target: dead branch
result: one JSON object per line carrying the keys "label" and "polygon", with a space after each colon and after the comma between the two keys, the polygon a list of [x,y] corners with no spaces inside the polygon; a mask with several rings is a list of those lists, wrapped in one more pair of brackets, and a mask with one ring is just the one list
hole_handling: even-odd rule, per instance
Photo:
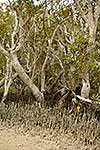
{"label": "dead branch", "polygon": [[92,100],[84,98],[79,95],[75,95],[75,97],[82,101],[89,103],[91,103],[92,105],[92,103],[96,104],[100,104],[100,102],[98,101],[95,102]]}
{"label": "dead branch", "polygon": [[98,101],[94,102],[93,100],[87,99],[83,97],[79,96],[81,95],[76,95],[75,92],[72,91],[73,94],[75,98],[77,98],[82,101],[89,103],[91,103],[100,104],[100,102]]}

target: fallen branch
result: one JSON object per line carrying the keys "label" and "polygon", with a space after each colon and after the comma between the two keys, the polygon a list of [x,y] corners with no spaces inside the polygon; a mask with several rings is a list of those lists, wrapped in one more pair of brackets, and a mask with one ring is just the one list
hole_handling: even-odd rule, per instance
{"label": "fallen branch", "polygon": [[[95,101],[88,99],[85,98],[80,96],[81,95],[76,95],[74,91],[72,91],[72,93],[74,97],[79,99],[79,100],[89,103],[93,104],[91,103],[100,104],[100,101]],[[66,93],[64,96],[65,99],[66,95]],[[70,89],[69,90],[70,92]]]}
{"label": "fallen branch", "polygon": [[85,102],[91,103],[100,104],[100,102],[97,102],[96,100],[96,102],[89,99],[87,99],[78,95],[76,95],[76,99],[77,98]]}

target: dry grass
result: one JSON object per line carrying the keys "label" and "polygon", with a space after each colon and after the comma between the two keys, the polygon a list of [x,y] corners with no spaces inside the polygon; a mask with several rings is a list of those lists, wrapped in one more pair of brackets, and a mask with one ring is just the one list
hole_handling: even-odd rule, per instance
{"label": "dry grass", "polygon": [[78,113],[72,113],[70,114],[66,109],[63,113],[63,114],[59,111],[57,107],[48,109],[39,107],[40,106],[36,104],[28,105],[28,104],[24,106],[19,105],[19,106],[12,103],[9,107],[1,106],[0,107],[0,122],[1,126],[11,127],[12,128],[13,127],[17,129],[23,129],[24,131],[28,131],[32,133],[31,131],[35,128],[37,128],[41,130],[42,131],[43,130],[44,137],[45,137],[45,133],[44,131],[48,131],[49,129],[49,134],[55,136],[53,137],[58,137],[59,135],[63,135],[65,136],[69,134],[75,139],[73,140],[80,141],[84,145],[97,146],[97,148],[100,142],[100,122],[96,119],[94,115],[87,113],[82,113],[84,114]]}

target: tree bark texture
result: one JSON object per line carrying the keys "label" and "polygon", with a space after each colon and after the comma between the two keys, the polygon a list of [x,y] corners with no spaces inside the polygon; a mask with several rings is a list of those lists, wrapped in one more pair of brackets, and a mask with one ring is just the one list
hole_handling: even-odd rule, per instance
{"label": "tree bark texture", "polygon": [[11,58],[12,64],[15,70],[19,76],[27,86],[31,89],[33,94],[35,97],[37,101],[41,102],[44,98],[42,94],[36,86],[35,83],[34,85],[32,81],[26,73],[18,60],[17,56],[15,55],[17,54],[11,54]]}

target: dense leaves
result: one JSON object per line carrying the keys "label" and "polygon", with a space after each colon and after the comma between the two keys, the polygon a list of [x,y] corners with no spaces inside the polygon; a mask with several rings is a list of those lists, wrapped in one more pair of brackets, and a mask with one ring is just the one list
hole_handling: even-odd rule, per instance
{"label": "dense leaves", "polygon": [[[98,65],[100,57],[99,48],[100,50],[100,45],[96,43],[100,43],[100,25],[98,20],[97,26],[96,39],[95,47],[91,48],[91,46],[89,42],[90,37],[88,28],[85,23],[85,21],[82,17],[77,7],[76,2],[66,4],[61,2],[53,1],[55,2],[48,1],[42,2],[36,6],[33,1],[22,1],[18,0],[7,5],[5,9],[1,5],[0,12],[0,40],[4,47],[8,52],[7,43],[11,48],[11,38],[14,28],[15,24],[13,11],[16,11],[18,20],[18,27],[14,39],[14,43],[21,43],[21,47],[17,53],[18,58],[20,63],[28,75],[39,89],[41,92],[41,77],[42,71],[44,71],[45,77],[45,91],[48,96],[48,102],[51,98],[51,94],[54,98],[55,93],[64,87],[70,88],[75,91],[76,87],[82,85],[82,79],[84,79],[84,75],[88,70],[90,74],[90,78],[91,90],[90,96],[94,96],[99,95],[98,91],[100,84],[100,65]],[[88,10],[91,4],[93,8],[97,6],[97,2],[91,1],[90,5],[86,0],[84,4],[83,1],[78,1],[81,7],[87,16]],[[1,80],[6,72],[5,68],[6,62],[3,55],[0,55],[0,70],[1,72],[0,75]],[[20,86],[21,90],[25,88],[24,81]],[[63,71],[63,75],[57,79],[61,71]],[[57,81],[51,91],[50,87],[52,87],[56,79]],[[14,84],[12,84],[12,89],[15,89]],[[73,6],[77,10],[74,12]],[[45,66],[43,70],[43,65],[46,62]],[[87,50],[91,49],[91,52]],[[58,5],[55,4],[58,3]]]}

